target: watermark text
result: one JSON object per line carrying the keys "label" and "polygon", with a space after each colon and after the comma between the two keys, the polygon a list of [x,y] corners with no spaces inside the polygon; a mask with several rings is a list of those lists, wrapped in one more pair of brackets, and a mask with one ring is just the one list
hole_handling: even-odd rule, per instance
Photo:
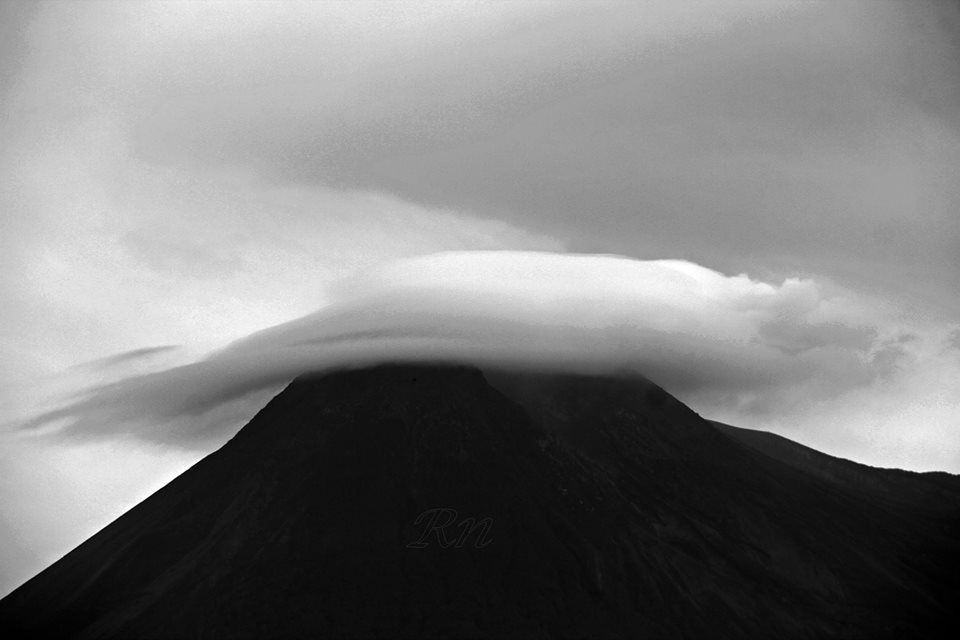
{"label": "watermark text", "polygon": [[414,524],[423,527],[421,535],[414,541],[407,544],[407,548],[420,549],[428,547],[433,540],[442,548],[462,548],[472,539],[474,548],[483,548],[489,545],[493,540],[489,536],[493,523],[493,519],[488,517],[478,520],[472,517],[467,517],[458,521],[458,513],[454,508],[440,507],[426,510],[419,514]]}

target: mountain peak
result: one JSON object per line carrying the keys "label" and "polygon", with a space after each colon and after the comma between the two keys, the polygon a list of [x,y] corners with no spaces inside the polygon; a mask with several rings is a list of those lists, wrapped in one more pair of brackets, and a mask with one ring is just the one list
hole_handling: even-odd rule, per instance
{"label": "mountain peak", "polygon": [[281,637],[334,635],[356,637],[683,637],[692,636],[871,637],[928,632],[950,618],[957,579],[934,559],[958,551],[944,514],[919,515],[877,502],[733,440],[650,381],[636,375],[582,376],[403,363],[298,378],[262,410],[232,440],[1,601],[0,618],[22,637]]}

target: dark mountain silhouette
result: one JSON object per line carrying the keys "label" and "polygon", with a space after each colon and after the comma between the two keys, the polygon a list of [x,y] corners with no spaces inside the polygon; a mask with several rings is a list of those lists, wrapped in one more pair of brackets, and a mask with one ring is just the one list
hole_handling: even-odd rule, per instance
{"label": "dark mountain silhouette", "polygon": [[960,479],[946,474],[921,474],[870,468],[820,454],[783,438],[707,422],[663,390],[638,376],[588,376],[480,371],[471,367],[392,365],[298,379],[274,399],[234,438],[0,602],[3,637],[122,638],[320,637],[801,638],[951,637],[957,627]]}

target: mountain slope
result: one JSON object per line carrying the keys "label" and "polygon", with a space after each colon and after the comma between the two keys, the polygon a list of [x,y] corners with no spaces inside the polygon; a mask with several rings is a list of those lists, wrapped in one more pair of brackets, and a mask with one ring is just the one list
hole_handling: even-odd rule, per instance
{"label": "mountain slope", "polygon": [[392,365],[296,380],[229,442],[0,602],[0,622],[17,637],[140,638],[203,637],[745,637],[908,637],[934,633],[943,622],[954,623],[958,580],[946,562],[956,557],[955,511],[920,514],[875,500],[733,439],[645,379],[479,371],[469,367]]}
{"label": "mountain slope", "polygon": [[898,469],[878,469],[848,460],[833,457],[773,433],[741,428],[710,420],[713,426],[732,439],[754,450],[813,476],[823,479],[836,487],[861,496],[869,496],[881,504],[890,504],[902,509],[952,513],[960,512],[960,477],[942,472],[914,472]]}

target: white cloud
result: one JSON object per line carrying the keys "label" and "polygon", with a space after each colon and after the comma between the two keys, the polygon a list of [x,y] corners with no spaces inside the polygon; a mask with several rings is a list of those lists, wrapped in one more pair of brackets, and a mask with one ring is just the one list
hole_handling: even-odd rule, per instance
{"label": "white cloud", "polygon": [[[49,413],[32,424],[67,418],[75,422],[63,432],[82,437],[112,437],[118,433],[187,446],[203,446],[239,427],[278,387],[301,373],[394,360],[467,362],[483,366],[539,366],[551,369],[601,372],[631,368],[643,373],[707,415],[740,424],[770,424],[783,430],[794,427],[826,406],[842,406],[846,399],[876,393],[899,399],[906,417],[918,395],[916,388],[903,384],[903,376],[932,362],[926,339],[905,333],[908,323],[879,313],[867,300],[811,280],[789,279],[777,284],[761,282],[744,275],[728,276],[686,261],[640,261],[619,257],[506,251],[445,253],[398,260],[329,288],[329,303],[313,314],[255,333],[195,363],[122,380],[94,390],[88,397]],[[931,459],[921,451],[929,440],[950,434],[942,421],[897,459],[903,465],[925,465]],[[831,445],[849,436],[862,442],[863,421],[852,420],[829,437],[814,428],[807,435]],[[863,445],[859,457],[866,458],[901,437],[888,430],[887,442]],[[932,335],[930,327],[917,328],[924,335]]]}

